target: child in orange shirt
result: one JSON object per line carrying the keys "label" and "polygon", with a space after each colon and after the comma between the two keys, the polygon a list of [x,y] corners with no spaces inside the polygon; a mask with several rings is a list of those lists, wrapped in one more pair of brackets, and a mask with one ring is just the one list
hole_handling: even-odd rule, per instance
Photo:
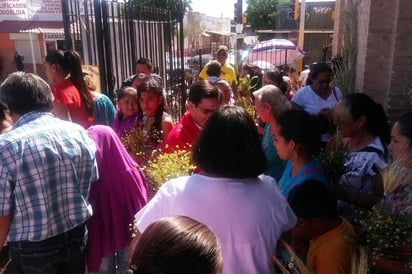
{"label": "child in orange shirt", "polygon": [[353,254],[356,243],[356,234],[351,224],[344,218],[338,216],[337,209],[337,202],[336,197],[333,191],[322,183],[315,180],[306,180],[301,184],[293,188],[288,196],[288,201],[298,219],[296,227],[292,229],[292,234],[306,235],[311,239],[306,261],[309,269],[315,274],[345,274],[351,272],[351,267]]}

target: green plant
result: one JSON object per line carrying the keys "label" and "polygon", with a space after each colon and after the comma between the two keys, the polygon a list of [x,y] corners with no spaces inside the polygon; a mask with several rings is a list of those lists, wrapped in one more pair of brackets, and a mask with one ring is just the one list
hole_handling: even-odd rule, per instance
{"label": "green plant", "polygon": [[[242,78],[239,82],[236,89],[237,90],[237,94],[235,102],[235,106],[236,105],[240,106],[247,110],[248,113],[253,117],[255,117],[255,110],[252,98],[252,89],[257,85],[257,81],[254,80],[258,78],[259,77],[255,76],[251,78],[250,75],[246,75],[246,77]],[[255,81],[255,84],[251,84],[254,83]]]}
{"label": "green plant", "polygon": [[122,143],[128,151],[131,156],[135,159],[139,156],[141,156],[143,152],[143,146],[145,141],[145,137],[143,131],[137,126],[135,126],[128,132],[122,137],[120,138]]}
{"label": "green plant", "polygon": [[154,150],[150,159],[149,159],[144,167],[141,168],[151,186],[156,191],[160,188],[162,184],[171,179],[181,176],[189,175],[193,174],[195,167],[191,161],[191,155],[190,150],[185,150],[179,149],[169,153],[163,153],[159,150]]}
{"label": "green plant", "polygon": [[364,230],[364,242],[372,251],[374,256],[378,257],[383,256],[390,259],[400,260],[401,253],[399,252],[399,248],[405,246],[412,247],[412,220],[411,216],[401,216],[387,212],[380,206],[373,208],[370,214],[365,220],[361,221],[363,232]]}
{"label": "green plant", "polygon": [[347,0],[345,7],[343,11],[342,30],[342,45],[340,54],[334,58],[333,63],[334,74],[335,78],[334,80],[336,85],[341,89],[343,94],[355,92],[356,69],[357,51],[357,12],[353,12],[357,10],[357,1],[353,0]]}
{"label": "green plant", "polygon": [[319,162],[326,177],[329,181],[335,185],[339,183],[341,177],[347,170],[345,164],[348,158],[349,153],[347,147],[343,143],[340,137],[336,136],[335,138],[331,140],[326,148],[321,149],[317,156]]}
{"label": "green plant", "polygon": [[412,202],[410,198],[411,194],[411,185],[412,179],[411,170],[412,164],[410,160],[400,159],[390,164],[382,174],[385,197],[378,204],[374,206],[367,218],[361,221],[362,233],[360,244],[364,245],[372,251],[374,258],[382,257],[402,263],[412,268]]}

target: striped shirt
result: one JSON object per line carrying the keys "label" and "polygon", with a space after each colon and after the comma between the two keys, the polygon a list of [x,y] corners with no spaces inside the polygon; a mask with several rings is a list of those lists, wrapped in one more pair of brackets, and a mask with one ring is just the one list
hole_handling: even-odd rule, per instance
{"label": "striped shirt", "polygon": [[8,236],[8,241],[41,241],[68,231],[87,220],[91,215],[91,209],[86,201],[89,193],[90,183],[98,179],[97,165],[95,158],[96,147],[93,141],[82,127],[73,123],[58,119],[48,112],[31,112],[22,116],[8,133],[0,135],[0,216],[10,215],[12,219],[10,230]]}

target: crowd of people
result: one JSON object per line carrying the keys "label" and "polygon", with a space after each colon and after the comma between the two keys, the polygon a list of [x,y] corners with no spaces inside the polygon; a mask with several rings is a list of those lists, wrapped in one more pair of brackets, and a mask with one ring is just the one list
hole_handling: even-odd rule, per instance
{"label": "crowd of people", "polygon": [[[179,273],[225,274],[240,273],[274,273],[290,267],[292,257],[297,257],[312,274],[350,274],[358,246],[357,238],[363,233],[361,224],[373,207],[384,199],[395,201],[403,198],[402,209],[396,201],[392,205],[412,216],[412,182],[385,193],[382,172],[394,161],[401,164],[406,172],[410,172],[412,160],[412,112],[405,113],[390,129],[383,107],[364,93],[346,93],[333,84],[334,72],[327,63],[319,62],[306,67],[298,76],[296,69],[288,66],[263,71],[255,64],[244,64],[238,77],[234,68],[227,62],[228,47],[219,45],[215,59],[197,70],[188,88],[187,110],[178,121],[168,113],[162,77],[154,73],[154,65],[145,57],[135,62],[135,73],[123,81],[114,101],[98,91],[90,75],[82,71],[80,55],[74,51],[53,51],[46,56],[44,66],[49,83],[33,73],[15,72],[6,77],[0,88],[0,244],[8,253],[7,273],[138,273],[142,274]],[[177,150],[191,152],[191,160],[196,167],[193,174],[172,179],[166,182],[154,193],[150,193],[150,183],[142,171],[153,152],[172,153]],[[344,171],[338,182],[331,182],[318,158],[319,153],[329,147],[333,141],[345,147]],[[374,273],[410,273],[412,257],[403,262],[380,256],[371,256],[370,267]],[[232,90],[245,76],[251,78],[249,99],[253,104],[255,116],[236,104],[238,90]],[[136,153],[136,141],[142,142]]]}

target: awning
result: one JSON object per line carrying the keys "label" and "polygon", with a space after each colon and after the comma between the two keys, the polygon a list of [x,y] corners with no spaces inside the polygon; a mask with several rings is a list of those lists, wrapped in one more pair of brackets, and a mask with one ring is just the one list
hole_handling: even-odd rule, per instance
{"label": "awning", "polygon": [[28,21],[6,20],[0,22],[0,33],[29,33],[27,32],[36,33],[51,33],[64,34],[64,30],[63,21]]}
{"label": "awning", "polygon": [[206,31],[206,33],[211,34],[225,36],[230,36],[236,33],[227,32],[219,31]]}

